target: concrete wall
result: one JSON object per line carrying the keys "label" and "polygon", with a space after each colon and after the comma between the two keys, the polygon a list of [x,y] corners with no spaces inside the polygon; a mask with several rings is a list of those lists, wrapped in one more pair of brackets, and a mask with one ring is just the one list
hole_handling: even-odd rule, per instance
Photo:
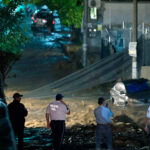
{"label": "concrete wall", "polygon": [[[122,24],[123,20],[125,23],[126,24],[131,24],[132,22],[133,7],[133,3],[127,2],[129,3],[125,2],[120,3],[118,2],[111,2],[113,3],[106,2],[105,4],[104,19],[103,23],[109,25],[107,24],[111,24],[110,23],[115,25]],[[146,2],[142,3],[138,3],[138,15],[139,23],[145,22],[146,24],[150,24],[150,2]]]}
{"label": "concrete wall", "polygon": [[141,78],[145,78],[150,80],[150,66],[143,66],[141,69]]}

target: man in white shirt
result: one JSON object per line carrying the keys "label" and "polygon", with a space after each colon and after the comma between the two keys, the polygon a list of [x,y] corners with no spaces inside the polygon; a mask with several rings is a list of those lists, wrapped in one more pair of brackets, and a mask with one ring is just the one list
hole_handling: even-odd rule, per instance
{"label": "man in white shirt", "polygon": [[61,150],[61,148],[63,140],[64,135],[65,127],[66,114],[70,115],[70,111],[67,105],[64,103],[62,94],[57,94],[56,97],[56,101],[52,103],[49,104],[47,108],[46,113],[47,128],[51,128],[53,137],[53,142],[54,150]]}
{"label": "man in white shirt", "polygon": [[148,133],[149,137],[149,143],[148,141],[149,145],[149,150],[150,150],[150,105],[147,111],[146,120],[145,131]]}
{"label": "man in white shirt", "polygon": [[101,142],[104,136],[105,138],[106,136],[106,142],[108,150],[112,150],[112,132],[110,122],[111,124],[110,117],[114,116],[113,115],[113,114],[108,107],[108,103],[106,107],[104,105],[104,97],[103,99],[102,97],[98,99],[98,101],[99,107],[98,107],[94,110],[94,114],[96,119],[97,126],[96,131],[96,150],[101,150]]}

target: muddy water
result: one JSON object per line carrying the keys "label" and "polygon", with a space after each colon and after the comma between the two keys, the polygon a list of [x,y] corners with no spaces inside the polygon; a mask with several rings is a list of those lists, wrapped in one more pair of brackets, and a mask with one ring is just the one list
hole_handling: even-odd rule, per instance
{"label": "muddy water", "polygon": [[[66,103],[67,103],[71,110],[71,114],[67,118],[66,124],[67,128],[64,140],[64,149],[67,150],[73,149],[72,150],[95,150],[95,136],[96,124],[95,119],[93,114],[93,110],[98,106],[96,97],[65,97],[64,99]],[[131,106],[128,108],[121,108],[114,106],[110,104],[110,107],[115,116],[112,119],[113,141],[114,149],[117,150],[141,150],[139,149],[147,150],[148,148],[147,136],[145,132],[144,133],[145,114],[148,106],[133,107]],[[53,96],[49,99],[43,99],[39,100],[33,99],[22,99],[22,104],[23,102],[30,113],[26,119],[25,138],[25,150],[34,149],[38,149],[45,150],[50,149],[52,141],[51,140],[51,130],[46,129],[46,125],[45,114],[48,104],[55,100]],[[105,143],[103,143],[103,148],[106,149]],[[11,99],[6,102],[11,102]]]}
{"label": "muddy water", "polygon": [[[93,114],[93,110],[98,106],[97,103],[97,98],[95,97],[67,97],[64,99],[66,103],[67,103],[71,110],[71,116],[70,114],[67,118],[66,125],[69,127],[76,125],[95,125],[95,119]],[[28,109],[29,113],[28,117],[26,119],[26,126],[29,127],[44,127],[46,126],[45,117],[45,112],[48,105],[50,103],[55,100],[54,96],[49,99],[43,99],[39,100],[33,99],[23,99],[22,101]],[[110,104],[110,107],[113,113],[114,113],[114,117],[112,118],[112,122],[113,124],[115,122],[113,118],[120,116],[120,120],[119,118],[118,122],[127,123],[134,123],[138,125],[139,127],[144,128],[145,121],[146,117],[146,113],[148,106],[130,106],[125,108],[121,108]],[[8,104],[10,101],[12,100],[8,100]]]}

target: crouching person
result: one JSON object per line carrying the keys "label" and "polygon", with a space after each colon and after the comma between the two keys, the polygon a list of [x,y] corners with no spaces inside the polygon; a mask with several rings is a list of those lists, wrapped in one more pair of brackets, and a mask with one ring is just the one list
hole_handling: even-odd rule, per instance
{"label": "crouching person", "polygon": [[104,97],[103,99],[102,97],[98,99],[98,102],[99,106],[94,110],[94,114],[96,119],[97,126],[96,129],[96,150],[101,150],[101,144],[102,140],[105,136],[106,139],[106,142],[108,150],[112,150],[112,133],[110,117],[114,116],[113,115],[113,114],[108,107],[108,103],[105,108],[104,103]]}

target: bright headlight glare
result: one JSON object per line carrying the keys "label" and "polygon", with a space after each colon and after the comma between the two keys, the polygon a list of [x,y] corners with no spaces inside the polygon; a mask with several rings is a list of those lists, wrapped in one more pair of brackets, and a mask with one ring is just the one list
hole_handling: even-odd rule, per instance
{"label": "bright headlight glare", "polygon": [[43,23],[47,23],[47,20],[43,19],[42,21]]}
{"label": "bright headlight glare", "polygon": [[95,32],[98,30],[94,29],[94,33]]}

